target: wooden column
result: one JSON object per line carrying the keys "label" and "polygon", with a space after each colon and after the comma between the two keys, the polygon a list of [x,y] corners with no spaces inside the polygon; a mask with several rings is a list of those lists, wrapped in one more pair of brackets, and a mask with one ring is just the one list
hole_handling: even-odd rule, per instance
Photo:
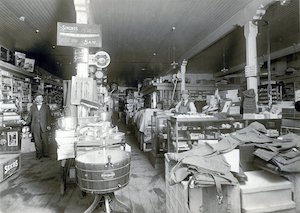
{"label": "wooden column", "polygon": [[247,90],[252,89],[254,89],[256,96],[256,105],[258,101],[258,79],[257,72],[258,74],[257,57],[257,46],[256,39],[258,31],[258,27],[251,21],[250,21],[244,25],[244,35],[246,39],[246,61],[245,72],[245,76],[247,79]]}
{"label": "wooden column", "polygon": [[182,78],[181,85],[181,91],[185,90],[185,79],[186,69],[187,61],[185,60],[184,59],[181,65],[181,80]]}
{"label": "wooden column", "polygon": [[[78,48],[74,48],[74,55],[76,55],[77,50],[79,53],[80,51],[81,59],[76,65],[76,75],[77,77],[88,78],[88,71],[89,67],[88,63],[89,59],[89,48],[85,48],[79,47]],[[74,2],[75,9],[76,13],[76,23],[81,24],[88,24],[89,10],[89,0],[73,0]],[[84,107],[79,105],[77,108],[77,117],[87,117],[88,115],[88,110]]]}

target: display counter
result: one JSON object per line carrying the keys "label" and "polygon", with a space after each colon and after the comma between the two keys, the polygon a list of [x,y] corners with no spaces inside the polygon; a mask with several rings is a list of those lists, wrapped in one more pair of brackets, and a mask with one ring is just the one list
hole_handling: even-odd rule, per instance
{"label": "display counter", "polygon": [[213,143],[217,143],[220,137],[225,134],[230,134],[238,128],[244,127],[241,125],[236,125],[234,120],[230,119],[220,119],[213,116],[206,115],[202,114],[197,114],[193,115],[181,115],[173,116],[167,121],[167,125],[168,131],[167,130],[168,138],[168,152],[180,152],[190,150],[193,146],[197,146],[198,143],[208,142]]}

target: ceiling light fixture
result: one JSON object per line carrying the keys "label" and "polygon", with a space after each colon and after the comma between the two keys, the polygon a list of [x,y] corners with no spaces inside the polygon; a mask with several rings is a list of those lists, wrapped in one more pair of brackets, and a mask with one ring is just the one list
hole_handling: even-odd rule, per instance
{"label": "ceiling light fixture", "polygon": [[280,5],[285,6],[287,6],[290,2],[290,0],[278,0],[280,1]]}
{"label": "ceiling light fixture", "polygon": [[41,32],[37,29],[34,31],[37,33]]}
{"label": "ceiling light fixture", "polygon": [[[176,54],[175,39],[175,35],[176,34],[172,33],[173,34],[172,39],[173,39],[172,43],[173,41],[172,52],[173,56],[173,60],[170,65],[171,65],[172,69],[176,69],[178,65],[178,63],[176,61]],[[176,28],[175,26],[172,26],[172,31],[174,32]]]}
{"label": "ceiling light fixture", "polygon": [[21,16],[20,15],[19,20],[24,22],[25,21],[25,17],[23,16]]}
{"label": "ceiling light fixture", "polygon": [[156,56],[156,53],[154,51],[153,56]]}

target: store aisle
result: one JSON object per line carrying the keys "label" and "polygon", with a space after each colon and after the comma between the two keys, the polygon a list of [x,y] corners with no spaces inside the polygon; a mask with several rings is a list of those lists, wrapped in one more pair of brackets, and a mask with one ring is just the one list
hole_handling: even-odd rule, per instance
{"label": "store aisle", "polygon": [[[49,158],[39,160],[35,160],[34,153],[22,154],[22,163],[21,170],[0,184],[0,213],[12,213],[27,212],[60,213],[67,212],[71,213],[82,212],[90,206],[93,200],[93,195],[89,194],[82,198],[80,190],[75,183],[71,180],[67,182],[66,193],[62,196],[60,193],[60,162]],[[121,201],[132,208],[132,213],[156,213],[165,212],[165,186],[163,174],[158,172],[152,167],[147,158],[146,154],[139,150],[137,144],[136,140],[132,134],[126,134],[126,140],[132,146],[131,165],[131,174],[129,184],[124,188],[116,192],[116,197]],[[120,125],[120,130],[129,133],[125,127]],[[101,212],[102,208],[99,206],[94,212]],[[115,209],[119,212],[126,212],[121,209]]]}

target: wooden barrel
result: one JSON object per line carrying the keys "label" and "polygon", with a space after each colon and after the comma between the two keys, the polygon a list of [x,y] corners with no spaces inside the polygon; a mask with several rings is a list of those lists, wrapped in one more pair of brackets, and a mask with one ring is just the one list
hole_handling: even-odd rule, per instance
{"label": "wooden barrel", "polygon": [[75,164],[76,171],[77,183],[82,191],[101,194],[113,192],[127,185],[129,181],[130,169],[130,154],[124,151],[115,149],[107,149],[105,150],[96,150],[88,152],[79,156],[75,160]]}

